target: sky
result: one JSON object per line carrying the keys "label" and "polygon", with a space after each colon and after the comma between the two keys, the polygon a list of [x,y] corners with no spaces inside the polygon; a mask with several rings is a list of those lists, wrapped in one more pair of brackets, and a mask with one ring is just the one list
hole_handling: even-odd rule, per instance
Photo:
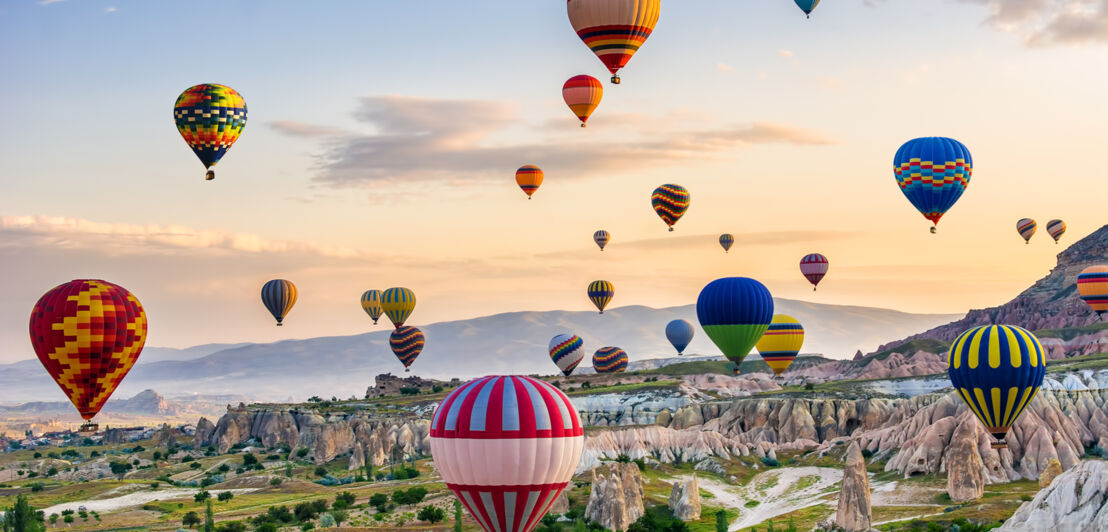
{"label": "sky", "polygon": [[[1062,217],[1069,226],[1063,245],[1103,226],[1103,147],[1108,137],[1108,0],[842,0],[824,3],[807,20],[791,1],[666,0],[655,32],[622,72],[623,85],[605,84],[604,100],[584,130],[560,100],[563,80],[581,73],[607,80],[606,70],[571,30],[562,2],[399,0],[302,2],[262,1],[13,0],[0,4],[0,267],[0,362],[32,358],[26,323],[35,300],[52,287],[75,278],[103,278],[129,288],[147,308],[150,345],[182,347],[212,342],[268,341],[373,331],[357,300],[365,289],[407,286],[418,294],[411,325],[521,310],[590,310],[585,288],[592,279],[610,279],[617,290],[611,305],[688,305],[711,279],[734,275],[757,277],[778,297],[933,313],[951,313],[1003,303],[1049,271],[1061,249],[1045,235],[1045,221]],[[973,182],[935,234],[901,194],[891,172],[892,155],[905,140],[920,136],[953,136],[969,146],[975,161]],[[249,104],[249,124],[210,182],[172,124],[171,108],[179,92],[196,83],[221,83],[239,90]],[[661,183],[681,183],[691,191],[691,209],[670,234],[649,206],[650,192]],[[275,328],[259,300],[260,285],[273,277],[294,280],[301,297],[282,328]],[[830,257],[830,273],[815,293],[797,270],[800,257],[813,251]],[[530,202],[515,185],[514,170],[525,163],[542,166],[547,180]],[[1040,233],[1025,246],[1014,228],[1022,216],[1040,220]],[[590,236],[601,227],[613,235],[607,251],[599,252]],[[725,255],[715,242],[722,231],[735,234],[735,246]]]}

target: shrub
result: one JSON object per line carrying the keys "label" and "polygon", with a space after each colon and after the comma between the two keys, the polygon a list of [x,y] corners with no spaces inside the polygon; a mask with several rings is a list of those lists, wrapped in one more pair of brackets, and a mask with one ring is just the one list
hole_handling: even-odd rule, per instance
{"label": "shrub", "polygon": [[428,504],[420,509],[417,515],[417,519],[433,524],[443,520],[445,517],[445,512],[440,508]]}
{"label": "shrub", "polygon": [[94,450],[92,451],[89,453],[90,458],[100,457],[100,453],[98,451]]}
{"label": "shrub", "polygon": [[388,496],[382,493],[374,493],[370,498],[368,503],[372,506],[379,506],[383,505],[388,502]]}
{"label": "shrub", "polygon": [[323,515],[320,520],[320,527],[326,528],[329,527],[333,527],[335,524],[335,520],[333,516],[329,513]]}
{"label": "shrub", "polygon": [[200,463],[198,462],[192,462],[189,467],[192,469],[199,469],[202,467]]}
{"label": "shrub", "polygon": [[184,463],[190,462],[194,461],[194,458],[192,456],[188,455],[186,455],[186,456],[182,458],[181,462]]}
{"label": "shrub", "polygon": [[133,468],[132,464],[122,461],[111,461],[109,465],[110,469],[113,474],[122,475],[129,471]]}
{"label": "shrub", "polygon": [[294,507],[293,512],[297,520],[302,522],[305,521],[309,521],[315,519],[320,513],[315,505],[311,502],[301,502]]}
{"label": "shrub", "polygon": [[161,459],[162,456],[160,451],[154,451],[152,455],[152,459],[156,461]]}
{"label": "shrub", "polygon": [[435,384],[437,385],[433,385],[432,390],[433,393],[440,393],[444,390],[443,386],[439,385]]}
{"label": "shrub", "polygon": [[348,515],[347,511],[343,510],[332,510],[329,515],[331,515],[334,521],[336,526],[341,526],[343,522],[348,519]]}
{"label": "shrub", "polygon": [[655,506],[647,509],[643,516],[637,521],[628,527],[627,532],[654,532],[658,531],[673,532],[688,532],[689,528],[685,523],[673,517],[672,513],[665,506]]}
{"label": "shrub", "polygon": [[225,491],[218,494],[217,500],[221,502],[226,502],[232,500],[235,494],[229,491]]}
{"label": "shrub", "polygon": [[230,467],[228,464],[224,463],[218,467],[219,472],[226,473],[230,471]]}
{"label": "shrub", "polygon": [[1020,500],[1024,502],[1029,502],[1033,500],[1032,496],[1028,494],[1023,494],[1020,496]]}
{"label": "shrub", "polygon": [[864,458],[868,459],[872,457],[874,453],[871,450],[867,449],[862,449],[861,453]]}
{"label": "shrub", "polygon": [[296,451],[296,456],[300,458],[304,458],[309,453],[309,449],[305,448],[301,448]]}
{"label": "shrub", "polygon": [[145,448],[140,445],[135,446],[130,452],[134,453],[141,452],[145,451]]}
{"label": "shrub", "polygon": [[211,498],[210,492],[203,490],[194,495],[194,501],[197,503],[201,503],[206,501]]}
{"label": "shrub", "polygon": [[231,521],[218,524],[215,528],[216,532],[246,532],[247,528],[246,524],[241,521]]}
{"label": "shrub", "polygon": [[354,505],[356,498],[354,494],[347,491],[338,493],[332,507],[342,509],[349,507]]}
{"label": "shrub", "polygon": [[779,467],[780,463],[776,459],[766,456],[761,459],[761,462],[768,467]]}
{"label": "shrub", "polygon": [[38,459],[43,457],[42,453],[37,451],[33,453],[33,458]]}
{"label": "shrub", "polygon": [[275,477],[270,480],[269,484],[272,486],[278,486],[282,483],[282,479],[278,477]]}
{"label": "shrub", "polygon": [[804,386],[804,390],[809,391],[814,391],[815,387],[813,383],[806,383]]}
{"label": "shrub", "polygon": [[327,472],[325,468],[321,466],[319,466],[314,470],[314,474],[319,477],[323,477],[327,475]]}
{"label": "shrub", "polygon": [[258,459],[255,455],[247,453],[243,455],[243,462],[242,466],[245,468],[251,467],[259,463]]}
{"label": "shrub", "polygon": [[44,490],[44,484],[41,482],[34,482],[30,484],[30,488],[32,493],[40,492]]}
{"label": "shrub", "polygon": [[182,525],[188,529],[201,523],[201,519],[198,514],[194,511],[190,511],[183,516],[182,521]]}
{"label": "shrub", "polygon": [[399,392],[403,395],[417,395],[420,393],[420,389],[417,387],[402,387]]}

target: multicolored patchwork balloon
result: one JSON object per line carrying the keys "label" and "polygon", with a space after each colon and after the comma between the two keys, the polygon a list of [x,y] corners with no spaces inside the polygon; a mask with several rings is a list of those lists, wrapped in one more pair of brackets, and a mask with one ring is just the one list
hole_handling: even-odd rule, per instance
{"label": "multicolored patchwork balloon", "polygon": [[774,306],[773,299],[767,288],[761,283],[753,279],[742,277],[730,277],[715,280],[708,284],[700,293],[697,303],[697,314],[702,328],[728,359],[737,364],[733,372],[739,375],[739,366],[768,328],[772,319]]}
{"label": "multicolored patchwork balloon", "polygon": [[685,214],[690,204],[690,195],[687,189],[682,186],[674,184],[664,184],[653,191],[651,198],[651,203],[658,216],[669,226],[669,231],[674,231],[673,225]]}
{"label": "multicolored patchwork balloon", "polygon": [[410,371],[410,366],[420,354],[425,344],[425,337],[421,330],[415,327],[409,326],[400,326],[393,331],[390,335],[389,343],[392,350],[396,356],[404,366],[406,373]]}
{"label": "multicolored patchwork balloon", "polygon": [[597,373],[616,373],[626,371],[629,362],[627,353],[618,347],[608,346],[598,349],[594,354],[592,360],[593,367]]}
{"label": "multicolored patchwork balloon", "polygon": [[598,230],[593,234],[594,242],[597,244],[601,251],[603,251],[610,240],[610,235],[608,231],[604,230]]}
{"label": "multicolored patchwork balloon", "polygon": [[1048,233],[1055,240],[1056,245],[1065,232],[1067,227],[1064,221],[1059,219],[1053,219],[1048,222],[1046,226]]}
{"label": "multicolored patchwork balloon", "polygon": [[396,328],[400,328],[410,316],[416,305],[416,298],[413,291],[407,288],[399,287],[392,287],[383,292],[381,300],[381,305],[384,312]]}
{"label": "multicolored patchwork balloon", "polygon": [[756,345],[757,350],[762,358],[778,377],[787,370],[798,354],[803,344],[804,338],[804,329],[797,319],[786,315],[774,315],[770,325]]}
{"label": "multicolored patchwork balloon", "polygon": [[379,318],[383,312],[381,301],[382,294],[380,290],[367,290],[360,298],[361,307],[372,320],[376,326]]}
{"label": "multicolored patchwork balloon", "polygon": [[1037,338],[1030,332],[1020,327],[1007,325],[974,326],[956,338],[950,349],[948,371],[951,382],[960,396],[995,439],[994,448],[1006,448],[1005,435],[1035,395],[1042,383],[1046,372],[1045,352]]}
{"label": "multicolored patchwork balloon", "polygon": [[734,236],[728,233],[724,233],[719,236],[719,242],[721,246],[725,251],[725,252],[729,252],[729,250],[732,246],[734,242]]}
{"label": "multicolored patchwork balloon", "polygon": [[587,294],[589,298],[598,309],[600,314],[604,314],[602,313],[614,295],[614,287],[612,283],[604,280],[599,280],[591,282],[587,289]]}
{"label": "multicolored patchwork balloon", "polygon": [[564,376],[569,376],[583,359],[585,354],[583,347],[583,342],[581,338],[573,334],[561,334],[552,338],[549,344],[549,353],[552,360],[559,369],[563,372]]}
{"label": "multicolored patchwork balloon", "polygon": [[620,84],[619,70],[624,67],[651,34],[660,16],[660,0],[567,0],[568,14],[571,24],[579,37],[597,56],[612,74],[611,83]]}
{"label": "multicolored patchwork balloon", "polygon": [[263,303],[267,309],[275,319],[277,326],[283,326],[283,320],[297,301],[298,293],[297,289],[294,284],[290,281],[282,279],[273,279],[264,284],[261,291],[261,298]]}
{"label": "multicolored patchwork balloon", "polygon": [[668,340],[678,352],[679,357],[691,341],[694,335],[694,327],[688,321],[681,319],[675,319],[668,323],[665,329],[665,333]]}
{"label": "multicolored patchwork balloon", "polygon": [[237,140],[244,129],[247,119],[247,107],[242,96],[230,87],[216,84],[199,84],[185,90],[176,100],[173,113],[175,122],[179,132],[207,170],[205,180],[214,180],[214,167]]}
{"label": "multicolored patchwork balloon", "polygon": [[562,93],[564,101],[581,123],[582,128],[586,127],[588,119],[601,102],[603,95],[603,86],[597,79],[587,75],[578,75],[568,79],[563,86]]}
{"label": "multicolored patchwork balloon", "polygon": [[1037,228],[1037,224],[1033,219],[1027,218],[1023,218],[1018,221],[1016,225],[1017,231],[1024,240],[1026,244],[1029,244],[1029,240],[1031,239]]}
{"label": "multicolored patchwork balloon", "polygon": [[958,200],[970,183],[973,169],[972,157],[966,146],[956,140],[943,137],[927,137],[910,140],[900,147],[894,157],[894,172],[897,184],[910,202],[927,219],[934,223],[930,232],[935,233],[940,219]]}
{"label": "multicolored patchwork balloon", "polygon": [[1081,299],[1102,318],[1108,311],[1108,266],[1102,265],[1095,265],[1086,268],[1080,273],[1077,279],[1077,286]]}
{"label": "multicolored patchwork balloon", "polygon": [[83,419],[90,420],[98,413],[138,359],[147,337],[147,317],[139,300],[123,287],[106,281],[81,279],[60,285],[45,293],[34,306],[30,318],[29,327],[31,343],[41,363],[71,401]]}
{"label": "multicolored patchwork balloon", "polygon": [[829,261],[824,255],[817,253],[813,253],[803,257],[800,262],[800,269],[805,278],[813,285],[813,291],[816,291],[818,285],[828,271],[829,267]]}
{"label": "multicolored patchwork balloon", "polygon": [[535,528],[571,479],[580,460],[584,443],[583,429],[574,406],[563,392],[546,382],[526,376],[486,376],[466,383],[448,394],[436,410],[431,423],[430,444],[434,465],[447,486],[486,532],[529,532]]}
{"label": "multicolored patchwork balloon", "polygon": [[515,175],[517,183],[530,200],[532,196],[543,183],[544,175],[543,171],[539,167],[532,165],[524,165],[517,170]]}

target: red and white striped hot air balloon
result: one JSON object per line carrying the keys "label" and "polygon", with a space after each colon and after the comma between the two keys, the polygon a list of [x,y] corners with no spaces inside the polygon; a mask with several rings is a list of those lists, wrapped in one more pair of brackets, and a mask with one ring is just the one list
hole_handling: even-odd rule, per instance
{"label": "red and white striped hot air balloon", "polygon": [[818,284],[826,274],[829,268],[829,264],[828,260],[824,255],[817,253],[805,255],[800,262],[800,268],[801,272],[813,286],[813,292]]}
{"label": "red and white striped hot air balloon", "polygon": [[581,123],[581,127],[585,127],[589,118],[600,103],[603,95],[603,86],[597,79],[587,75],[578,75],[568,79],[563,86],[562,92],[564,101]]}
{"label": "red and white striped hot air balloon", "polygon": [[583,447],[583,430],[575,409],[566,395],[546,382],[525,376],[486,376],[468,382],[449,394],[435,412],[430,430],[432,456],[436,467],[446,484],[486,532],[528,532],[535,528],[549,507],[570,481],[580,459]]}

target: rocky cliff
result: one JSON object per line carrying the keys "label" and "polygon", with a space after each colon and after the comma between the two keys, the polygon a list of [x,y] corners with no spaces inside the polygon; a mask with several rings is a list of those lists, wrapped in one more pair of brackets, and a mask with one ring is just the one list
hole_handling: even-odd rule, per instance
{"label": "rocky cliff", "polygon": [[644,515],[642,478],[636,463],[614,463],[592,471],[592,485],[585,515],[587,519],[599,524],[609,530],[627,530],[628,526]]}
{"label": "rocky cliff", "polygon": [[1041,490],[1031,501],[1023,503],[1009,519],[997,530],[1015,532],[1050,530],[1080,532],[1100,532],[1108,529],[1108,463],[1100,460],[1086,460],[1076,467],[1060,475],[1047,487]]}

